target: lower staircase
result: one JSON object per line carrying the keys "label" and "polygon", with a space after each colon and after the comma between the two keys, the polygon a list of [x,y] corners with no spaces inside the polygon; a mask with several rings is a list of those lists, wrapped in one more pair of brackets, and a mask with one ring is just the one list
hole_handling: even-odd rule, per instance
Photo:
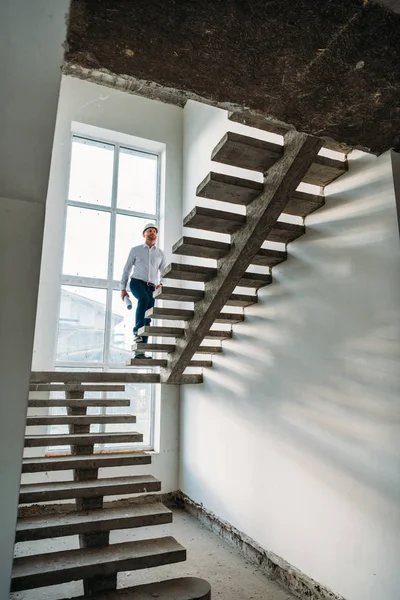
{"label": "lower staircase", "polygon": [[[62,453],[23,459],[22,472],[25,477],[30,474],[40,482],[20,484],[19,513],[16,531],[16,554],[13,567],[11,591],[15,592],[82,580],[84,595],[79,598],[148,600],[156,597],[162,600],[205,600],[210,598],[210,586],[206,581],[195,578],[179,578],[129,588],[117,589],[117,573],[157,567],[186,560],[186,551],[172,536],[154,537],[121,543],[110,543],[110,531],[153,526],[172,522],[172,512],[151,494],[161,491],[161,482],[151,475],[134,474],[134,467],[151,464],[151,455],[145,452],[135,451],[120,452],[111,450],[123,443],[143,441],[143,434],[134,431],[136,417],[130,413],[109,415],[88,413],[88,407],[128,407],[131,400],[124,398],[106,398],[104,392],[125,390],[122,385],[90,384],[30,384],[35,389],[64,391],[65,398],[30,398],[24,448],[63,447]],[[24,544],[73,535],[80,542],[77,548],[24,556]],[[91,426],[99,424],[113,426],[132,424],[132,432],[91,433]],[[133,474],[99,476],[99,468],[132,467]],[[116,496],[130,497],[135,494],[148,494],[136,502],[117,502],[104,504],[105,497]],[[42,408],[65,407],[65,415],[37,414]],[[68,433],[51,433],[48,428],[61,425],[68,426]],[[107,444],[108,453],[96,453],[96,444]],[[47,432],[43,434],[31,434],[32,427],[45,427]],[[98,398],[85,398],[87,391],[96,391],[103,394]],[[72,470],[73,479],[65,477]]]}

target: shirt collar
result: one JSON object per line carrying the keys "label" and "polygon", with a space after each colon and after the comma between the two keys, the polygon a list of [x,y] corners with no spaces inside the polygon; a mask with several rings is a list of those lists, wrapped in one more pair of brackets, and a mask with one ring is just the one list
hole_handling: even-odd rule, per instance
{"label": "shirt collar", "polygon": [[145,241],[142,245],[143,249],[144,248],[148,247],[150,251],[152,248],[156,248],[156,245],[155,244],[151,247],[148,246],[146,242]]}

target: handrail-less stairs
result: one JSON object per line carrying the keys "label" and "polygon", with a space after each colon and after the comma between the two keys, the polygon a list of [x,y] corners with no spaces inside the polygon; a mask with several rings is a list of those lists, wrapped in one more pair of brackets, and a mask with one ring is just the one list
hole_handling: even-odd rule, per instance
{"label": "handrail-less stairs", "polygon": [[[183,237],[173,246],[173,254],[216,260],[216,267],[172,263],[165,270],[162,278],[204,283],[204,289],[196,289],[164,286],[154,294],[156,299],[184,303],[194,303],[195,309],[168,308],[156,306],[145,314],[150,318],[183,322],[180,327],[144,327],[139,334],[164,338],[175,338],[175,342],[136,344],[133,349],[167,353],[167,358],[145,361],[133,358],[126,364],[134,366],[160,366],[161,383],[179,383],[187,366],[212,366],[211,359],[193,358],[195,354],[204,353],[210,355],[223,351],[219,341],[233,336],[231,330],[211,328],[216,323],[233,324],[244,320],[243,314],[224,312],[224,307],[234,306],[245,307],[257,302],[257,289],[272,282],[271,268],[287,259],[286,245],[305,233],[304,222],[300,224],[287,222],[286,215],[305,217],[325,204],[323,195],[296,191],[301,182],[323,187],[347,171],[347,161],[333,159],[318,153],[323,140],[290,130],[284,136],[284,146],[278,144],[231,132],[226,134],[212,152],[212,161],[264,173],[263,183],[211,171],[197,189],[197,196],[235,205],[246,206],[246,215],[197,205],[182,221],[186,227],[231,235],[230,243],[201,238]],[[285,244],[285,250],[262,248],[263,242],[280,242]],[[269,273],[250,272],[246,270],[253,265],[269,267]],[[250,294],[234,291],[237,286],[254,290]],[[204,339],[212,341],[202,345]]]}
{"label": "handrail-less stairs", "polygon": [[[272,282],[271,269],[286,260],[288,244],[305,233],[304,223],[287,222],[285,215],[304,217],[324,205],[324,196],[296,190],[301,181],[323,187],[347,171],[347,162],[329,158],[319,153],[323,141],[291,130],[284,135],[284,146],[228,131],[211,155],[214,161],[263,173],[263,183],[211,171],[197,189],[197,196],[228,204],[228,210],[197,206],[183,219],[185,227],[230,235],[230,242],[184,236],[173,247],[173,254],[200,259],[213,259],[214,265],[172,263],[165,270],[163,278],[203,284],[203,288],[173,287],[165,285],[154,294],[157,300],[195,304],[186,308],[157,305],[146,314],[154,320],[177,322],[177,326],[147,326],[138,333],[166,339],[160,343],[138,344],[132,348],[167,354],[167,358],[129,360],[128,365],[145,368],[160,367],[161,372],[89,373],[44,372],[32,374],[30,390],[39,391],[65,391],[66,399],[29,400],[29,407],[65,406],[68,414],[60,416],[28,416],[27,426],[64,424],[69,426],[69,434],[49,436],[26,435],[25,446],[71,445],[71,452],[64,456],[23,459],[23,473],[46,473],[73,469],[74,481],[30,483],[21,485],[20,502],[24,504],[74,499],[78,510],[64,514],[33,516],[23,508],[18,521],[16,541],[21,542],[70,535],[79,535],[80,549],[15,558],[12,589],[19,590],[83,579],[85,596],[106,600],[125,598],[147,600],[156,596],[162,600],[206,600],[211,596],[208,583],[200,579],[184,578],[117,591],[117,573],[185,560],[185,550],[171,537],[109,545],[109,531],[171,522],[171,512],[158,502],[130,505],[129,509],[103,507],[104,496],[159,491],[161,483],[151,476],[98,477],[98,468],[147,464],[152,460],[148,454],[138,452],[93,454],[95,443],[123,443],[141,440],[139,433],[90,433],[90,424],[135,423],[133,415],[88,415],[88,406],[127,406],[125,400],[84,398],[85,391],[122,391],[121,383],[141,382],[179,384],[202,383],[202,374],[184,373],[186,367],[212,367],[212,360],[208,356],[222,351],[221,341],[232,336],[231,326],[244,320],[243,309],[257,302],[257,289]],[[281,242],[285,247],[280,250],[263,247],[264,242]],[[246,214],[231,211],[231,205],[245,206]],[[268,268],[266,273],[247,271],[253,266]],[[242,307],[242,312],[230,311],[231,307]],[[100,595],[102,590],[111,590],[105,595]],[[251,291],[246,294],[235,287]]]}
{"label": "handrail-less stairs", "polygon": [[[119,543],[110,543],[110,531],[153,526],[172,522],[172,512],[160,502],[148,495],[145,502],[104,505],[104,497],[154,493],[161,490],[161,481],[147,474],[113,475],[112,468],[133,468],[151,464],[151,454],[135,451],[120,452],[111,449],[121,444],[143,441],[143,434],[134,431],[135,416],[131,414],[90,414],[89,407],[129,407],[130,399],[105,397],[104,393],[123,391],[124,385],[84,384],[78,382],[74,384],[31,384],[32,390],[65,392],[65,398],[30,398],[28,402],[27,430],[25,438],[25,448],[64,446],[62,454],[23,458],[22,477],[32,477],[37,481],[21,484],[19,501],[20,505],[16,531],[16,556],[14,560],[11,588],[12,592],[55,585],[83,579],[84,596],[101,600],[149,600],[156,597],[160,600],[210,600],[210,585],[202,579],[185,577],[127,588],[117,589],[117,576],[120,572],[151,568],[186,560],[186,551],[172,536],[152,537]],[[79,549],[71,542],[72,548],[49,552],[24,555],[24,544],[29,543],[31,547],[38,540],[47,541],[70,536],[79,536]],[[64,407],[66,414],[36,414],[41,408]],[[51,432],[48,427],[68,426],[68,433]],[[95,453],[95,444],[107,444],[107,453]],[[90,432],[91,425],[102,425],[104,432]],[[32,427],[45,427],[45,433],[31,434]],[[103,397],[84,397],[88,391],[101,393]],[[66,506],[58,502],[67,500],[74,502],[76,507]],[[125,424],[125,431],[118,431],[119,424]],[[72,471],[73,480],[65,474]],[[98,469],[106,469],[101,476]]]}

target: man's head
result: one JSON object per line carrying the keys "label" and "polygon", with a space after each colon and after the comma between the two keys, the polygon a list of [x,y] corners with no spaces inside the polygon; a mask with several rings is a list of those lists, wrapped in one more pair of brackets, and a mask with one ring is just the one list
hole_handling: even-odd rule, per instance
{"label": "man's head", "polygon": [[152,246],[154,245],[157,239],[158,231],[157,227],[152,223],[147,223],[143,231],[143,236],[147,245]]}

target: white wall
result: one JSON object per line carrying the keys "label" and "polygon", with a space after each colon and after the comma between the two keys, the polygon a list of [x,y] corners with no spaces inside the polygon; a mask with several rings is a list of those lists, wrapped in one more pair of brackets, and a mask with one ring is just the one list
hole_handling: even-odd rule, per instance
{"label": "white wall", "polygon": [[8,598],[18,501],[19,485],[32,351],[46,195],[63,54],[62,44],[65,38],[66,23],[65,16],[69,7],[69,0],[61,0],[56,3],[51,0],[5,0],[0,3],[0,85],[0,274],[1,284],[0,307],[0,473],[2,482],[0,496],[0,598]]}
{"label": "white wall", "polygon": [[[73,78],[63,76],[61,85],[47,201],[45,226],[33,363],[33,370],[53,369],[60,294],[60,278],[64,240],[66,199],[68,187],[71,131],[95,136],[100,135],[105,139],[132,144],[132,139],[136,146],[154,150],[161,153],[162,171],[162,181],[160,241],[169,258],[172,244],[179,238],[181,230],[182,166],[182,128],[183,112],[181,108],[146,99]],[[150,473],[162,479],[162,492],[175,491],[178,487],[178,447],[179,387],[157,386],[160,427],[157,443],[157,452],[154,456],[152,466],[144,468],[144,472]],[[132,245],[141,242],[133,239]]]}
{"label": "white wall", "polygon": [[[289,246],[290,259],[274,271],[274,284],[259,291],[259,304],[246,310],[246,322],[234,327],[234,339],[223,343],[223,356],[214,357],[214,367],[205,372],[205,384],[182,389],[180,488],[187,495],[317,581],[350,600],[397,600],[399,587],[400,525],[399,395],[400,387],[400,264],[399,239],[389,153],[377,158],[353,152],[348,173],[327,188],[327,206],[307,219],[307,235]],[[204,175],[201,165],[197,175],[194,162],[198,155],[198,137],[185,135],[187,156],[185,188],[191,194]],[[214,143],[210,129],[209,152]],[[207,142],[201,136],[203,153]]]}

